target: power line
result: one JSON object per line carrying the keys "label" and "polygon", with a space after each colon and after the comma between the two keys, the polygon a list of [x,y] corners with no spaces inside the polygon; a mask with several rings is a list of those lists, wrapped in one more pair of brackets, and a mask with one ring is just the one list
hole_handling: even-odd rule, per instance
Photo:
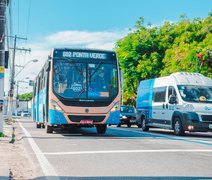
{"label": "power line", "polygon": [[31,0],[29,0],[28,16],[27,25],[26,32],[26,36],[28,39],[29,26],[30,19],[31,9]]}

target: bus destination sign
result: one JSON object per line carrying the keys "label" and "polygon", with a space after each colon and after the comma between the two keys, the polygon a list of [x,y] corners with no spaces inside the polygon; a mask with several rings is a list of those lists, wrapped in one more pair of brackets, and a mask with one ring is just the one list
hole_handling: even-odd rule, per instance
{"label": "bus destination sign", "polygon": [[93,52],[77,51],[65,51],[59,52],[55,51],[54,56],[66,58],[76,58],[89,59],[93,59],[106,60],[108,58],[106,53],[98,52]]}

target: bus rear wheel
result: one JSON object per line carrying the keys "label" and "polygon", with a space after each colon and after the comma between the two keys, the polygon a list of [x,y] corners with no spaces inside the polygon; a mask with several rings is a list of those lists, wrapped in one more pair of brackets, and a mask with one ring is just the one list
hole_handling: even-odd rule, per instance
{"label": "bus rear wheel", "polygon": [[41,124],[37,122],[36,123],[36,128],[41,128]]}
{"label": "bus rear wheel", "polygon": [[105,134],[107,127],[108,126],[104,124],[102,125],[97,125],[96,128],[98,134]]}

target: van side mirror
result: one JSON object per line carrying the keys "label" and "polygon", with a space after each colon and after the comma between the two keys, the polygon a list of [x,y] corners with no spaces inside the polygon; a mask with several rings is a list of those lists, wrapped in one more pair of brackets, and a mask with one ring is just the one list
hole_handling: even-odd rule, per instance
{"label": "van side mirror", "polygon": [[176,104],[177,102],[177,97],[174,95],[170,95],[169,98],[169,104]]}

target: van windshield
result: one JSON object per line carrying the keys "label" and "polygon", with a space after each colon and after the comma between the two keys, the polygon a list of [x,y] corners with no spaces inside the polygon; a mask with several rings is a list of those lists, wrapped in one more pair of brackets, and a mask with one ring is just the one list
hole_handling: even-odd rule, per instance
{"label": "van windshield", "polygon": [[202,86],[186,85],[178,85],[178,89],[182,98],[184,101],[193,102],[208,103],[212,103],[212,86]]}

